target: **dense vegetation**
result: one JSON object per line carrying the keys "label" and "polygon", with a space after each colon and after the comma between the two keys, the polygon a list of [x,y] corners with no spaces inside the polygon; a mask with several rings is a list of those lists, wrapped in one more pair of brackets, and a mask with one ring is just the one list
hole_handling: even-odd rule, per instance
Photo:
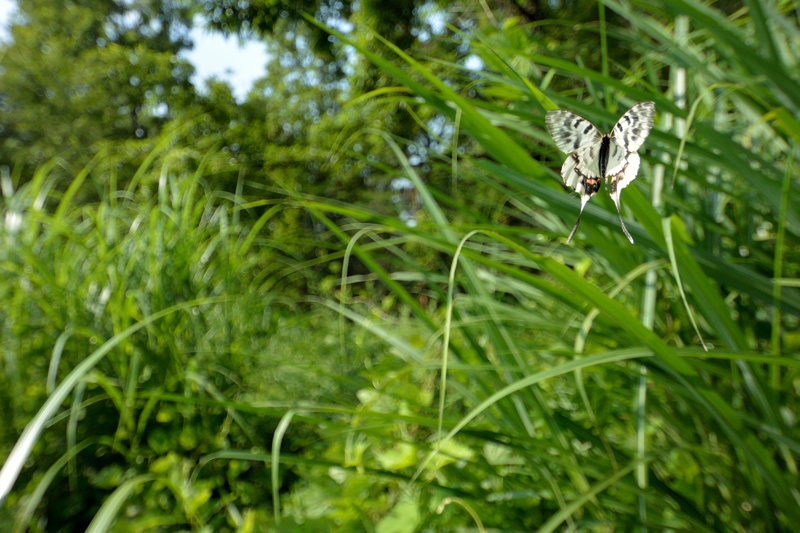
{"label": "dense vegetation", "polygon": [[[575,2],[300,2],[207,0],[201,3],[23,0],[0,70],[0,183],[3,195],[0,258],[0,458],[0,529],[12,531],[515,531],[592,530],[789,531],[800,522],[798,392],[800,385],[800,206],[796,203],[800,102],[800,5],[789,0],[705,3],[692,0]],[[588,204],[576,239],[564,244],[578,211],[578,198],[564,191],[558,171],[564,158],[543,128],[546,110],[568,108],[608,130],[629,105],[649,99],[657,104],[656,126],[643,147],[640,176],[621,196],[633,246],[620,231],[614,205],[603,190]],[[266,40],[275,59],[243,103],[220,81],[198,90],[189,83],[192,68],[181,56],[189,28],[202,20],[214,29]]]}

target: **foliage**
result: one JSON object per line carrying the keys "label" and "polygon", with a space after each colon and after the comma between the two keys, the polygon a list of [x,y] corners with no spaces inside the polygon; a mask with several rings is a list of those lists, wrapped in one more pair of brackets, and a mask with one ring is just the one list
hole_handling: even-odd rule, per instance
{"label": "foliage", "polygon": [[[797,408],[799,207],[789,201],[797,182],[797,20],[791,3],[710,6],[689,0],[650,2],[605,0],[595,20],[584,12],[576,22],[475,17],[478,26],[450,27],[430,53],[395,44],[361,27],[348,33],[306,19],[331,35],[342,64],[358,60],[351,82],[379,73],[374,85],[335,84],[340,71],[315,61],[311,47],[297,46],[241,107],[220,84],[185,108],[189,120],[170,126],[130,160],[149,162],[129,172],[121,150],[95,160],[62,192],[52,167],[40,167],[33,180],[12,193],[14,179],[5,178],[3,289],[4,408],[15,419],[2,436],[3,451],[18,443],[0,475],[0,492],[10,463],[31,458],[8,496],[0,525],[38,529],[92,527],[117,529],[347,531],[624,529],[789,530],[799,521]],[[607,128],[634,101],[655,100],[658,122],[643,148],[640,176],[621,196],[635,246],[619,232],[614,207],[602,193],[591,201],[572,248],[562,245],[578,210],[576,197],[563,191],[557,171],[563,160],[542,126],[545,110],[564,106]],[[16,437],[28,423],[37,430],[31,445]],[[411,198],[405,204],[391,185],[403,182]],[[320,83],[291,75],[302,67]]]}
{"label": "foliage", "polygon": [[[100,352],[99,344],[117,343],[96,365],[77,377],[72,404],[37,443],[37,461],[61,466],[51,473],[29,472],[20,480],[47,492],[28,501],[10,498],[25,514],[42,516],[49,529],[85,527],[114,487],[134,486],[136,494],[126,504],[124,527],[131,530],[181,522],[220,530],[237,516],[235,505],[220,509],[216,502],[231,499],[250,508],[265,489],[263,476],[246,464],[198,465],[199,458],[221,449],[259,447],[276,422],[243,420],[233,401],[259,390],[259,400],[319,399],[339,387],[329,379],[315,374],[328,366],[322,354],[307,350],[306,357],[319,359],[309,370],[293,362],[294,356],[275,346],[274,331],[285,326],[287,304],[276,301],[259,277],[267,266],[246,220],[251,213],[240,200],[211,192],[201,176],[174,174],[167,159],[154,173],[160,182],[145,181],[122,196],[106,189],[97,203],[73,204],[72,197],[90,180],[100,183],[112,181],[90,170],[76,177],[66,195],[48,200],[53,178],[44,169],[27,185],[6,198],[2,267],[4,343],[4,450],[43,400],[71,381],[62,377]],[[299,395],[294,384],[310,380],[320,382],[318,393]],[[249,381],[250,374],[263,377],[272,364],[265,382]],[[268,353],[269,366],[255,364]],[[146,326],[131,332],[144,318]],[[11,192],[8,176],[3,190]]]}
{"label": "foliage", "polygon": [[10,28],[11,42],[4,45],[0,95],[2,130],[0,137],[0,158],[4,161],[27,165],[26,176],[31,176],[36,166],[57,156],[76,164],[75,171],[89,161],[101,140],[119,141],[156,136],[164,122],[173,116],[191,100],[193,92],[189,79],[193,68],[185,61],[179,60],[176,54],[187,46],[188,11],[173,2],[110,2],[103,0],[64,3],[21,0],[18,6],[22,14]]}
{"label": "foliage", "polygon": [[[523,38],[513,25],[501,32],[487,31],[476,51],[503,75],[488,74],[478,100],[466,100],[421,64],[386,43],[407,65],[402,69],[338,33],[437,112],[460,124],[497,162],[459,160],[460,180],[476,180],[516,199],[501,214],[517,223],[499,228],[492,217],[479,221],[483,238],[451,224],[436,195],[396,151],[421,197],[429,224],[410,231],[392,220],[381,220],[381,233],[396,234],[385,246],[393,255],[399,239],[453,254],[463,234],[464,258],[457,265],[452,351],[468,370],[447,374],[466,415],[458,422],[447,418],[454,412],[448,403],[443,428],[451,428],[444,442],[496,410],[492,424],[508,443],[530,443],[517,463],[529,468],[501,475],[486,455],[469,463],[473,469],[484,469],[480,479],[502,476],[504,484],[522,483],[531,492],[511,490],[511,506],[492,522],[490,513],[476,513],[492,525],[512,524],[556,526],[562,519],[590,523],[642,523],[656,526],[719,529],[789,527],[800,508],[791,493],[796,483],[797,429],[792,415],[796,374],[798,293],[781,285],[781,271],[796,277],[797,227],[791,221],[798,214],[787,198],[795,176],[792,166],[796,124],[788,119],[797,105],[796,57],[789,50],[798,30],[790,16],[773,23],[781,31],[759,31],[767,5],[756,4],[732,26],[721,13],[690,3],[640,4],[606,3],[630,21],[630,28],[602,28],[649,51],[624,68],[622,81],[560,59],[559,48],[511,46]],[[620,99],[655,100],[662,111],[662,128],[650,138],[649,171],[657,179],[673,169],[680,186],[665,189],[661,214],[644,199],[641,180],[624,197],[640,223],[637,249],[621,249],[611,212],[597,208],[586,230],[592,246],[580,255],[553,248],[552,236],[568,229],[556,214],[573,221],[576,207],[554,185],[553,174],[538,162],[552,158],[541,127],[543,112],[558,102],[595,120],[619,115],[593,111]],[[353,250],[436,335],[441,320],[417,305],[406,287],[393,281],[418,270],[411,257],[404,272],[383,272],[370,252],[350,243]],[[548,92],[549,81],[560,74],[588,81],[583,97],[595,107]],[[636,367],[623,366],[621,375],[603,368],[601,392],[593,389],[582,368],[637,358],[648,372],[639,379]],[[549,510],[527,523],[512,510],[531,507],[520,494],[542,494],[537,475],[547,479]],[[637,420],[627,410],[609,409],[608,390],[635,389],[640,382]],[[678,88],[668,76],[683,68],[689,71],[688,112],[666,98]],[[659,22],[664,8],[673,16],[690,16],[696,28],[691,37]],[[524,58],[540,68],[540,77],[528,82],[511,67]],[[537,390],[531,384],[578,369],[575,386],[559,381]],[[699,141],[687,135],[685,129],[663,129],[668,114],[688,121]],[[534,226],[529,253],[516,244],[521,224]],[[691,325],[696,318],[700,334],[714,348],[708,355],[686,347],[700,340]],[[759,38],[766,57],[756,58],[741,43]],[[471,504],[499,496],[476,489]],[[493,214],[477,197],[469,212]],[[432,272],[427,275],[429,295],[440,283]],[[526,146],[538,159],[531,159],[522,146],[523,135],[536,139]],[[456,481],[446,478],[445,486],[454,489],[466,476],[460,472]],[[657,274],[649,290],[642,279],[649,270]],[[519,330],[519,320],[534,332],[527,336]],[[599,410],[591,400],[600,394],[605,398]],[[555,455],[555,464],[540,463],[547,455]],[[590,355],[570,362],[570,353]],[[607,286],[613,299],[596,290]],[[425,479],[425,463],[415,471]],[[767,86],[746,80],[769,79]],[[562,402],[557,391],[569,391]],[[450,305],[439,291],[437,300]]]}

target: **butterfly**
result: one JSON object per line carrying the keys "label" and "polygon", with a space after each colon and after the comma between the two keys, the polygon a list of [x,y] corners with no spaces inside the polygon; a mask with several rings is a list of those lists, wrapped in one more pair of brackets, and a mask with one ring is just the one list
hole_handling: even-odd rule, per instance
{"label": "butterfly", "polygon": [[562,166],[561,175],[566,185],[581,194],[581,205],[578,218],[567,240],[568,244],[579,227],[581,216],[586,203],[599,190],[601,180],[606,179],[606,185],[618,211],[622,229],[630,242],[634,241],[625,226],[621,215],[620,204],[620,192],[635,179],[640,165],[640,158],[637,152],[644,142],[652,127],[655,110],[655,102],[641,102],[630,108],[619,120],[609,134],[603,134],[589,121],[569,111],[563,110],[550,111],[546,114],[545,123],[556,145],[564,152],[570,154]]}

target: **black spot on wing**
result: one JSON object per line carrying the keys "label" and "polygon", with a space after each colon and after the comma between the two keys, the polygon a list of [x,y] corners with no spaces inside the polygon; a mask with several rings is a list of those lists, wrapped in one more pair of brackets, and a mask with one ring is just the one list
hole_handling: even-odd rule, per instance
{"label": "black spot on wing", "polygon": [[[559,145],[568,145],[573,144],[577,142],[577,138],[574,138],[570,132],[565,132],[558,136],[557,141]],[[574,147],[573,150],[574,152]]]}

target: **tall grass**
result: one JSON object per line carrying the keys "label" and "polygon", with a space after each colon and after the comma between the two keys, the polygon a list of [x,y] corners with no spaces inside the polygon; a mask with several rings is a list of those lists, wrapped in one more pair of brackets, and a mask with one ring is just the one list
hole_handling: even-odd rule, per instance
{"label": "tall grass", "polygon": [[[256,496],[269,490],[268,480],[245,464],[208,465],[191,475],[202,456],[222,450],[265,447],[284,410],[261,406],[258,419],[245,419],[234,403],[251,395],[263,402],[319,398],[341,389],[340,383],[327,369],[341,366],[330,362],[318,334],[304,337],[309,344],[301,360],[274,342],[289,337],[300,350],[298,325],[284,323],[296,312],[296,304],[273,295],[273,279],[289,276],[268,236],[250,232],[263,215],[239,197],[213,191],[201,167],[189,174],[178,150],[150,157],[126,190],[115,190],[114,161],[102,156],[64,188],[59,186],[53,166],[40,167],[33,181],[14,191],[12,176],[2,176],[5,201],[0,258],[2,343],[3,467],[0,473],[0,499],[7,502],[0,528],[10,530],[92,527],[103,532],[111,522],[132,530],[181,524],[222,529],[251,520],[269,508]],[[318,383],[313,392],[299,386],[309,380]]]}
{"label": "tall grass", "polygon": [[[632,53],[624,65],[604,55],[596,69],[568,59],[570,43],[552,42],[547,21],[530,27],[507,26],[467,36],[488,69],[473,75],[470,98],[421,62],[383,41],[381,53],[332,31],[410,92],[403,105],[453,121],[451,147],[430,156],[432,166],[453,172],[452,190],[437,190],[407,157],[409,141],[385,135],[398,172],[413,183],[422,206],[415,226],[361,208],[286,192],[286,206],[307,209],[342,246],[317,262],[276,266],[260,205],[202,190],[203,174],[172,176],[168,163],[123,195],[107,188],[98,203],[81,207],[53,195],[46,168],[28,188],[6,195],[3,269],[4,367],[8,381],[34,390],[9,390],[2,398],[18,432],[39,409],[34,439],[17,441],[35,466],[24,470],[7,499],[17,528],[43,528],[35,517],[58,517],[57,498],[84,500],[79,516],[94,528],[202,528],[364,531],[620,529],[787,530],[800,521],[795,383],[798,375],[798,206],[789,200],[798,183],[794,167],[797,138],[797,20],[789,5],[753,1],[729,15],[697,2],[606,2],[605,9],[626,22],[620,26],[572,28],[587,40],[605,35]],[[562,160],[542,126],[545,110],[564,106],[608,128],[630,103],[644,99],[658,103],[657,125],[644,146],[639,178],[622,195],[634,246],[620,232],[612,203],[601,194],[591,201],[574,245],[564,246],[579,200],[563,190],[557,172]],[[325,261],[344,264],[341,286],[311,298],[317,313],[339,313],[344,322],[299,319],[290,323],[274,318],[276,282]],[[310,354],[315,369],[293,367],[291,394],[256,388],[260,380],[280,388],[275,372]],[[667,73],[687,69],[687,108],[679,106]],[[661,207],[648,200],[652,174],[666,176]],[[635,409],[643,367],[648,401]],[[676,17],[689,17],[689,33],[673,32]],[[646,290],[653,296],[652,308],[641,311]],[[683,136],[667,125],[685,119]]]}
{"label": "tall grass", "polygon": [[[549,41],[545,24],[524,29],[512,26],[470,38],[492,72],[476,76],[473,89],[483,98],[468,99],[421,63],[385,41],[383,54],[335,33],[414,94],[406,105],[423,103],[456,123],[490,157],[452,162],[460,181],[492,189],[509,200],[500,213],[512,226],[497,226],[497,212],[475,197],[454,211],[473,214],[468,228],[451,224],[443,208],[453,205],[430,189],[398,148],[398,163],[421,197],[426,225],[409,229],[385,219],[381,230],[455,258],[457,246],[464,246],[449,280],[451,299],[434,273],[428,274],[429,289],[453,316],[452,322],[412,304],[415,297],[394,280],[419,273],[412,261],[402,273],[382,270],[373,251],[349,245],[438,338],[447,323],[441,370],[446,373],[446,401],[440,411],[446,433],[430,435],[430,462],[454,439],[472,452],[462,471],[437,469],[425,461],[414,479],[435,480],[452,488],[470,486],[469,479],[496,480],[472,489],[468,500],[486,525],[555,528],[561,521],[614,529],[622,524],[697,529],[788,528],[800,518],[794,388],[797,371],[798,292],[786,289],[797,276],[798,211],[788,197],[798,183],[793,165],[798,123],[794,120],[800,97],[796,52],[797,20],[791,6],[756,1],[729,16],[698,2],[607,2],[605,6],[626,20],[626,27],[600,28],[633,51],[630,63],[613,65],[620,78],[563,59]],[[562,160],[542,127],[545,110],[563,106],[608,127],[632,102],[655,100],[659,124],[648,140],[639,179],[623,195],[637,244],[631,247],[621,237],[610,202],[597,197],[587,210],[583,241],[570,249],[560,245],[577,213],[577,200],[563,191],[555,172]],[[631,359],[646,367],[649,402],[638,430],[632,410],[637,373]],[[647,198],[648,178],[661,165],[667,166],[663,207],[655,210]],[[640,312],[647,272],[656,272],[654,321],[644,324]],[[686,93],[675,94],[663,72],[679,68],[687,71]],[[568,79],[579,99],[549,89],[561,78]],[[512,66],[527,62],[541,76],[528,81]],[[649,485],[636,482],[630,471],[646,462]],[[691,21],[689,34],[674,34],[672,24],[680,16]],[[677,120],[687,123],[683,135],[663,126]],[[577,28],[582,40],[596,35],[596,26]],[[497,445],[511,464],[492,462]],[[480,437],[463,435],[470,428],[483,432]],[[676,105],[676,99],[688,99],[688,110]]]}

